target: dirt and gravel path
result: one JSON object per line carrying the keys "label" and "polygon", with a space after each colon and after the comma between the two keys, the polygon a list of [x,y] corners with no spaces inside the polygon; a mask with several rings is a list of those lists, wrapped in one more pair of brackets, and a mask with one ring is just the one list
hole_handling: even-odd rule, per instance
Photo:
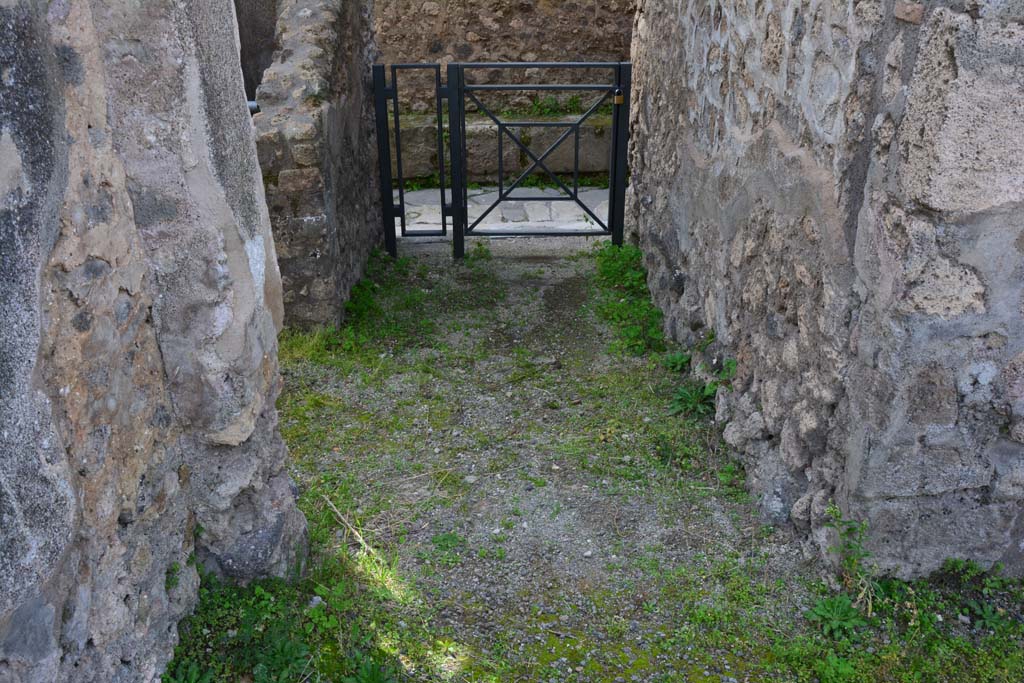
{"label": "dirt and gravel path", "polygon": [[[580,238],[472,240],[468,257],[455,263],[445,242],[402,243],[400,259],[372,258],[368,277],[353,290],[346,323],[336,329],[284,332],[280,347],[284,385],[277,409],[310,532],[309,562],[292,577],[234,586],[204,572],[197,611],[179,626],[180,642],[163,683],[641,683],[715,683],[777,681],[797,683],[1018,683],[1024,670],[1024,584],[960,559],[933,579],[905,582],[873,576],[860,524],[846,520],[844,580],[805,558],[787,530],[762,526],[743,487],[744,471],[729,457],[710,418],[708,381],[686,377],[686,352],[664,342],[646,287],[638,249],[601,249]],[[728,359],[719,359],[716,383],[728,385]],[[182,567],[168,568],[167,590],[174,592]],[[706,417],[672,416],[671,405]]]}
{"label": "dirt and gravel path", "polygon": [[799,553],[779,533],[759,525],[741,487],[741,474],[725,455],[710,424],[668,415],[668,399],[681,377],[663,366],[660,354],[637,357],[611,352],[613,333],[594,313],[593,257],[579,253],[593,249],[582,239],[494,240],[475,249],[465,264],[453,263],[445,242],[402,244],[405,259],[374,293],[380,328],[351,343],[366,345],[341,364],[287,360],[283,427],[298,461],[296,476],[324,498],[324,519],[339,522],[335,540],[362,556],[375,557],[389,594],[377,619],[392,625],[395,655],[409,676],[423,680],[564,681],[746,680],[742,660],[759,639],[741,644],[731,634],[746,628],[770,628],[773,610],[797,615],[804,606]]}

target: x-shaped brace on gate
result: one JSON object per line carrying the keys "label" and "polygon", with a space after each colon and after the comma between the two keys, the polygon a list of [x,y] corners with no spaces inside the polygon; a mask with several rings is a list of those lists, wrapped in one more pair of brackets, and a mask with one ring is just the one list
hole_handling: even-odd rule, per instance
{"label": "x-shaped brace on gate", "polygon": [[473,92],[467,92],[468,97],[498,126],[499,136],[507,134],[514,143],[530,157],[532,163],[506,191],[500,192],[497,200],[467,228],[467,233],[479,225],[503,200],[512,199],[511,194],[535,170],[540,168],[577,204],[604,230],[608,229],[606,224],[584,203],[579,200],[578,193],[571,190],[563,182],[544,162],[572,133],[577,132],[582,124],[607,100],[609,92],[605,92],[578,120],[564,123],[567,129],[539,157],[515,134],[510,130],[508,125],[493,114],[476,96]]}

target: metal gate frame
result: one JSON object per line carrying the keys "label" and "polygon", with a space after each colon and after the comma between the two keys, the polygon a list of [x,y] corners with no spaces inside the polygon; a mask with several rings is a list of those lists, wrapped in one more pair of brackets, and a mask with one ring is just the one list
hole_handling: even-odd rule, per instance
{"label": "metal gate frame", "polygon": [[[465,253],[465,239],[502,202],[574,201],[584,209],[599,227],[592,231],[491,231],[475,234],[489,236],[611,236],[613,244],[622,245],[624,229],[625,193],[628,175],[629,108],[631,84],[631,64],[627,62],[511,62],[507,63],[452,63],[447,66],[447,79],[442,83],[441,64],[390,64],[390,85],[385,65],[373,65],[373,76],[382,216],[387,251],[393,256],[397,255],[396,219],[400,220],[402,236],[446,237],[451,218],[454,258],[462,258]],[[434,70],[442,227],[440,231],[407,230],[399,96],[399,73],[405,70]],[[609,166],[609,209],[606,223],[579,199],[579,157],[580,129],[583,123],[611,98],[613,106],[612,136]],[[467,103],[471,103],[494,122],[498,130],[498,199],[470,225],[468,217],[468,204],[466,119]],[[487,108],[476,93],[507,92],[577,91],[595,93],[600,97],[574,121],[504,121]],[[554,69],[607,71],[610,77],[607,83],[476,84],[467,82],[466,73],[481,69],[494,70],[527,69],[550,70]],[[573,182],[571,188],[543,162],[571,136],[574,142]],[[506,136],[530,158],[531,164],[510,186],[505,187],[503,149]],[[565,195],[556,196],[510,196],[535,170],[543,170]],[[567,129],[542,154],[536,154],[515,130],[532,127],[559,128]],[[398,198],[395,204],[391,146],[392,130],[394,135]],[[451,176],[450,198],[446,185],[449,168]],[[390,120],[389,99],[393,110],[393,129]],[[444,114],[445,102],[448,106],[447,129]],[[449,150],[445,144],[446,131],[449,137]]]}

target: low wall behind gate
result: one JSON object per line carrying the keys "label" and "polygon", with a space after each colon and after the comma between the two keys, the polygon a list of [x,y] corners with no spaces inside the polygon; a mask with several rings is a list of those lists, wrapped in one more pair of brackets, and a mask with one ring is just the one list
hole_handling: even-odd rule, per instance
{"label": "low wall behind gate", "polygon": [[[374,25],[383,63],[437,62],[445,65],[451,62],[628,61],[636,0],[377,0]],[[418,81],[405,88],[402,106],[421,113],[433,109],[433,90],[427,81]],[[496,72],[477,74],[478,82],[494,82],[509,75]],[[566,72],[557,75],[570,79],[586,78],[586,74]],[[513,104],[526,107],[532,99],[521,95]]]}

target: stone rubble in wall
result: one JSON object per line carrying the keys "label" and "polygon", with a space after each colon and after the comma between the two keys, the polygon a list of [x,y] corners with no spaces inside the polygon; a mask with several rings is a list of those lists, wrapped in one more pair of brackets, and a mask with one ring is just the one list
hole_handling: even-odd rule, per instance
{"label": "stone rubble in wall", "polygon": [[725,425],[725,438],[743,460],[766,520],[792,523],[814,540],[808,550],[824,554],[832,542],[824,513],[833,500],[851,517],[870,522],[870,546],[882,570],[906,576],[926,575],[951,556],[1003,563],[1015,574],[1023,572],[1024,407],[1021,263],[1024,259],[1024,138],[1008,136],[1024,110],[1024,38],[1019,5],[977,2],[969,15],[913,3],[810,4],[796,1],[744,5],[640,1],[635,35],[631,213],[634,237],[645,248],[653,292],[673,337],[691,344],[713,330],[718,340],[707,354],[737,358],[736,391],[719,393],[718,417]]}
{"label": "stone rubble in wall", "polygon": [[[373,187],[377,176],[370,76],[370,64],[375,60],[372,31],[373,0],[356,2],[299,0],[278,1],[277,51],[256,93],[261,112],[255,116],[258,152],[283,281],[286,324],[290,326],[332,325],[340,322],[349,291],[362,275],[370,251],[382,238],[378,193]],[[336,46],[335,52],[323,47]]]}

